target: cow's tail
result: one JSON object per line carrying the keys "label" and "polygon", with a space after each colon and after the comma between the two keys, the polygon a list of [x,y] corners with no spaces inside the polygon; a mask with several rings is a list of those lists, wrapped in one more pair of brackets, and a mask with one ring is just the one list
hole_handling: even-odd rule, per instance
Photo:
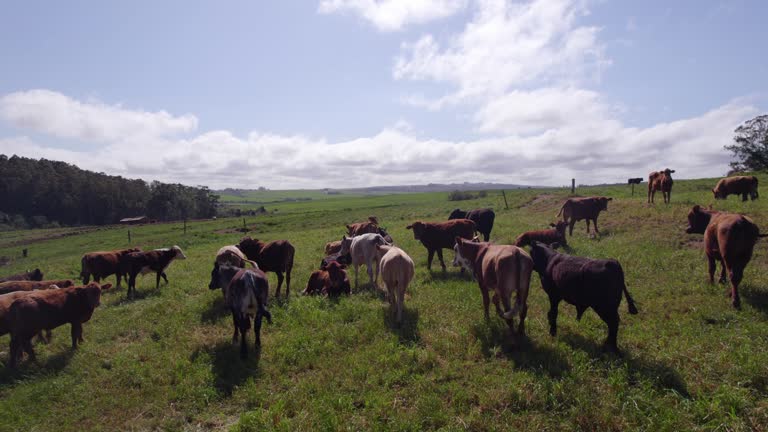
{"label": "cow's tail", "polygon": [[515,287],[510,287],[510,298],[512,293],[512,288],[516,288],[517,293],[515,303],[509,311],[503,313],[503,319],[511,319],[516,315],[518,315],[526,304],[530,282],[531,269],[527,268],[527,263],[523,256],[518,256],[515,261],[515,265],[517,272],[515,281],[517,286]]}
{"label": "cow's tail", "polygon": [[246,259],[244,261],[247,263],[251,264],[254,269],[259,269],[258,264],[254,261]]}
{"label": "cow's tail", "polygon": [[566,203],[564,203],[560,209],[557,215],[556,214],[556,218],[559,218],[563,213],[566,206]]}
{"label": "cow's tail", "polygon": [[81,260],[81,271],[79,276],[81,280],[83,280],[84,285],[88,283],[88,282],[86,278],[87,276],[89,280],[89,275],[86,271],[87,264],[86,263],[86,258],[84,255]]}
{"label": "cow's tail", "polygon": [[621,281],[623,292],[628,304],[628,310],[630,314],[638,314],[639,312],[626,286],[624,279],[623,270],[621,276]]}

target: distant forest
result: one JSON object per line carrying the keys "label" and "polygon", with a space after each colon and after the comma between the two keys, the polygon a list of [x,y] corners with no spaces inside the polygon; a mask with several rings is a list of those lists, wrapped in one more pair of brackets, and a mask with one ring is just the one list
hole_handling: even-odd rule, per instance
{"label": "distant forest", "polygon": [[215,215],[219,197],[206,187],[191,187],[178,184],[168,184],[155,181],[151,183],[84,170],[68,163],[43,159],[38,160],[15,156],[9,157],[0,153],[0,229],[113,224],[126,217],[145,216],[162,221],[192,218],[207,218]]}

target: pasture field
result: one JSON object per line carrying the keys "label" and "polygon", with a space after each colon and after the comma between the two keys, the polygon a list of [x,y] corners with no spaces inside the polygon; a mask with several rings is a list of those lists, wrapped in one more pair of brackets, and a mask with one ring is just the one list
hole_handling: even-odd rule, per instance
{"label": "pasture field", "polygon": [[[535,272],[531,282],[526,340],[513,346],[501,318],[483,319],[481,296],[476,283],[449,266],[454,253],[443,251],[449,268],[444,274],[434,262],[432,273],[426,270],[426,251],[404,227],[414,220],[444,220],[452,208],[494,207],[496,218],[492,241],[509,244],[522,231],[544,228],[554,217],[569,190],[515,190],[507,193],[510,209],[505,211],[500,192],[473,201],[449,202],[446,193],[351,197],[283,204],[276,213],[246,218],[252,235],[264,240],[289,239],[297,249],[290,300],[270,303],[274,323],[262,326],[262,353],[256,357],[249,337],[250,359],[241,362],[237,346],[231,345],[231,317],[224,311],[221,292],[207,290],[214,255],[220,246],[237,242],[242,219],[191,222],[185,236],[180,222],[132,227],[133,245],[150,248],[180,245],[189,259],[173,263],[167,272],[171,283],[154,290],[154,277],[139,278],[136,300],[125,299],[125,289],[104,292],[101,305],[84,328],[85,343],[75,352],[69,349],[69,326],[56,329],[51,345],[37,344],[38,364],[23,363],[16,372],[0,367],[0,430],[234,430],[238,431],[293,430],[647,430],[759,431],[768,429],[768,240],[759,240],[741,286],[743,310],[732,310],[723,285],[709,285],[700,235],[685,235],[686,214],[694,203],[748,214],[768,232],[768,175],[759,176],[765,194],[755,202],[714,201],[710,191],[715,179],[675,181],[671,204],[646,205],[644,183],[631,198],[628,186],[580,188],[578,194],[615,197],[598,221],[602,234],[594,239],[585,235],[584,222],[579,222],[569,242],[574,255],[617,258],[623,265],[628,287],[641,312],[630,316],[623,300],[618,342],[624,357],[601,352],[607,328],[591,310],[577,323],[573,306],[561,303],[557,337],[549,337],[546,315],[549,305]],[[360,290],[337,301],[298,296],[322,257],[325,242],[341,238],[344,224],[362,220],[375,213],[399,245],[413,257],[417,272],[406,299],[403,327],[392,326],[383,294],[367,285],[367,277],[361,268]],[[6,275],[38,266],[51,278],[77,277],[83,252],[128,247],[125,226],[48,239],[34,231],[0,234],[0,255],[15,257],[1,272]],[[9,336],[0,337],[0,362],[7,362]],[[19,258],[22,247],[29,247],[30,258]]]}

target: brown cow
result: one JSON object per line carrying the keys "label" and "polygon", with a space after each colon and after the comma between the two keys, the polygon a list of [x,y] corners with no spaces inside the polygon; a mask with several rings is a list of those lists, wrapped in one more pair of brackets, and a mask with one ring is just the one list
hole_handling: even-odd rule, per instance
{"label": "brown cow", "polygon": [[738,286],[742,279],[744,270],[751,258],[754,246],[759,237],[765,237],[767,234],[760,234],[757,226],[751,219],[743,215],[706,210],[696,205],[689,211],[688,218],[689,225],[685,231],[689,234],[693,233],[704,234],[704,246],[708,262],[708,270],[710,283],[714,283],[714,275],[716,268],[716,261],[720,261],[721,265],[720,283],[726,283],[726,271],[731,283],[730,297],[735,308],[740,308],[740,299],[738,291]]}
{"label": "brown cow", "polygon": [[290,283],[291,273],[294,261],[295,249],[293,245],[287,240],[278,240],[265,243],[250,237],[244,237],[237,246],[249,259],[255,261],[260,269],[265,272],[271,271],[276,273],[278,281],[275,297],[279,297],[282,283],[283,283],[283,274],[285,271],[286,291],[286,297],[290,296]]}
{"label": "brown cow", "polygon": [[[0,335],[4,335],[10,331],[7,321],[8,312],[12,303],[17,299],[34,293],[37,291],[16,291],[6,294],[0,295]],[[59,287],[55,285],[49,285],[49,286],[41,288],[41,290],[50,289],[59,289]],[[47,332],[47,339],[40,334],[40,339],[45,340],[50,338],[50,329]]]}
{"label": "brown cow", "polygon": [[673,183],[671,175],[676,170],[671,170],[667,167],[664,171],[652,172],[649,174],[648,189],[648,203],[654,203],[654,196],[656,191],[661,191],[663,194],[664,202],[669,203],[671,199],[671,191]]}
{"label": "brown cow", "polygon": [[758,190],[758,179],[754,176],[734,176],[721,179],[712,191],[715,199],[727,199],[728,195],[742,195],[742,201],[747,201],[748,194],[752,201],[759,197]]}
{"label": "brown cow", "polygon": [[55,285],[61,288],[71,287],[74,286],[74,281],[67,279],[62,280],[29,281],[12,281],[0,283],[0,295],[20,291],[31,291],[35,290],[48,289],[51,285]]}
{"label": "brown cow", "polygon": [[333,297],[343,294],[351,294],[351,286],[347,274],[343,266],[336,261],[330,261],[323,269],[314,271],[311,275],[306,287],[302,294],[305,295],[314,295],[318,294]]}
{"label": "brown cow", "polygon": [[125,255],[124,262],[127,269],[128,279],[128,290],[127,295],[130,299],[136,290],[136,278],[139,274],[143,275],[152,272],[156,272],[156,289],[158,289],[161,277],[168,283],[165,271],[175,259],[186,259],[186,256],[178,245],[170,248],[155,249],[155,250],[144,252],[133,252]]}
{"label": "brown cow", "polygon": [[32,337],[44,330],[50,330],[67,323],[71,324],[71,336],[73,349],[77,348],[78,342],[83,342],[82,331],[82,324],[90,319],[95,309],[100,303],[101,290],[110,288],[109,284],[101,287],[98,283],[94,282],[86,286],[40,291],[17,299],[10,305],[7,321],[11,334],[9,366],[14,369],[23,351],[27,352],[31,361],[35,361],[35,356],[31,341]]}
{"label": "brown cow", "polygon": [[327,242],[324,249],[325,255],[331,255],[337,253],[341,250],[341,240],[336,240],[338,241]]}
{"label": "brown cow", "polygon": [[519,247],[530,246],[535,241],[547,244],[559,243],[560,245],[567,246],[565,231],[568,224],[563,221],[559,221],[556,223],[549,223],[552,229],[531,231],[526,232],[518,236],[513,244]]}
{"label": "brown cow", "polygon": [[43,274],[39,268],[36,268],[35,270],[8,276],[0,278],[0,283],[4,282],[13,281],[22,281],[26,280],[31,281],[39,281],[43,280]]}
{"label": "brown cow", "polygon": [[597,218],[602,210],[607,210],[607,203],[613,198],[603,197],[583,197],[579,198],[570,198],[566,200],[556,217],[563,216],[563,221],[569,223],[569,232],[572,237],[575,223],[579,220],[586,219],[587,233],[589,234],[590,219],[594,222],[595,232],[599,234],[597,223]]}
{"label": "brown cow", "polygon": [[434,255],[436,252],[440,262],[442,270],[446,272],[446,267],[443,258],[442,249],[453,249],[456,237],[460,237],[466,239],[472,239],[475,231],[475,224],[471,220],[465,219],[455,219],[445,222],[434,223],[418,221],[406,227],[406,229],[412,229],[416,240],[420,240],[428,252],[428,270],[431,270],[431,266]]}
{"label": "brown cow", "polygon": [[83,285],[88,284],[91,275],[97,283],[102,279],[114,274],[116,275],[117,283],[117,288],[121,288],[121,278],[127,279],[127,273],[124,262],[124,258],[130,253],[136,252],[140,252],[141,248],[129,248],[120,250],[91,252],[83,255],[81,262],[81,275]]}
{"label": "brown cow", "polygon": [[[527,313],[527,300],[533,266],[533,262],[526,251],[516,246],[506,245],[495,245],[490,243],[467,241],[457,236],[454,248],[455,254],[453,265],[457,266],[461,265],[473,274],[477,281],[482,294],[485,318],[489,317],[489,291],[493,291],[493,302],[498,316],[506,321],[511,331],[514,331],[513,319],[515,315],[520,314],[520,323],[518,329],[520,335],[524,334],[524,323]],[[511,306],[512,293],[516,294],[514,307]]]}
{"label": "brown cow", "polygon": [[347,229],[347,235],[351,237],[367,233],[379,233],[379,224],[378,219],[374,216],[369,216],[368,221],[364,222],[354,223],[349,225],[345,225]]}

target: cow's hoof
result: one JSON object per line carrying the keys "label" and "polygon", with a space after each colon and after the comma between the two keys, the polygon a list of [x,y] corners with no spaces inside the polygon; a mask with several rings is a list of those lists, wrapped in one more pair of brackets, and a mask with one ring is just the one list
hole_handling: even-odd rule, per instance
{"label": "cow's hoof", "polygon": [[550,336],[555,337],[557,332],[556,333],[556,329],[550,329],[549,334],[550,332]]}
{"label": "cow's hoof", "polygon": [[732,302],[732,306],[737,310],[741,310],[741,304],[739,299],[737,298]]}

